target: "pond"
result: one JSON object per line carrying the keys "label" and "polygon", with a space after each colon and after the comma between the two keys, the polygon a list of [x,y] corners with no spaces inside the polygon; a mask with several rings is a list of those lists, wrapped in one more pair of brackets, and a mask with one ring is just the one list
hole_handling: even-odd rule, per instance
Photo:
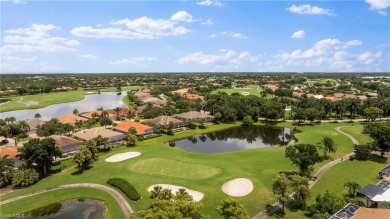
{"label": "pond", "polygon": [[35,209],[31,211],[26,213],[22,216],[16,218],[21,219],[31,219],[35,218],[56,219],[82,218],[85,219],[101,219],[105,218],[106,208],[103,202],[97,200],[87,199],[72,199],[59,202],[53,203],[43,207]]}
{"label": "pond", "polygon": [[4,119],[4,118],[8,117],[13,116],[18,120],[32,119],[37,112],[42,116],[41,119],[46,120],[57,117],[63,116],[67,114],[71,114],[73,111],[73,109],[78,109],[79,113],[91,111],[95,110],[98,108],[103,107],[103,109],[111,109],[117,107],[128,107],[121,101],[122,97],[127,94],[125,92],[118,96],[116,92],[103,92],[100,94],[95,94],[85,95],[84,99],[80,101],[64,103],[51,105],[43,108],[36,109],[20,110],[0,113],[0,118]]}
{"label": "pond", "polygon": [[186,139],[182,139],[174,142],[168,142],[167,145],[183,149],[189,151],[209,154],[226,152],[231,151],[252,149],[273,147],[277,147],[292,144],[296,142],[296,140],[293,135],[293,130],[287,128],[268,126],[259,126],[245,127],[241,126],[221,131],[200,135],[196,135]]}

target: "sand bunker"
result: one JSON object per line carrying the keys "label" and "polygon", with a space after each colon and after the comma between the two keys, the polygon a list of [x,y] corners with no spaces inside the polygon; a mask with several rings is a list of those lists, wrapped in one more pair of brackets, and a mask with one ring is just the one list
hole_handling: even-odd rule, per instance
{"label": "sand bunker", "polygon": [[231,196],[238,197],[247,195],[253,191],[253,185],[251,181],[245,178],[238,178],[227,182],[223,184],[222,189],[223,192]]}
{"label": "sand bunker", "polygon": [[153,190],[155,186],[161,186],[163,190],[164,189],[171,189],[171,190],[174,195],[180,189],[185,189],[188,194],[192,196],[194,201],[197,202],[199,202],[202,198],[203,200],[204,194],[202,193],[197,191],[191,190],[187,188],[179,186],[167,184],[157,184],[150,186],[148,189],[149,192]]}
{"label": "sand bunker", "polygon": [[141,153],[139,152],[125,152],[127,153],[122,153],[116,154],[107,158],[105,161],[108,162],[118,162],[133,158],[141,155]]}

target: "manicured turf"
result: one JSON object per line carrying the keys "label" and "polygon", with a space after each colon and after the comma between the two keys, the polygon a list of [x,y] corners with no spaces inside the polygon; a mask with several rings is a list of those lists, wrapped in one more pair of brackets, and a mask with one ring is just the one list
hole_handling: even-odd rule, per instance
{"label": "manicured turf", "polygon": [[[333,167],[325,173],[311,190],[311,198],[308,202],[309,204],[313,202],[317,194],[322,194],[328,190],[328,191],[342,196],[348,193],[347,188],[343,186],[346,182],[355,181],[363,187],[368,184],[375,184],[380,180],[376,178],[378,171],[390,163],[389,161],[386,161],[375,155],[368,161],[345,161]],[[354,123],[353,127],[351,123],[348,127],[343,127],[341,130],[351,135],[357,139],[361,145],[370,142],[370,137],[361,133],[363,129],[363,125]],[[294,219],[307,218],[304,214],[306,213],[302,211],[296,211],[292,212],[287,208],[285,218]],[[272,216],[269,218],[277,218],[276,216]]]}
{"label": "manicured turf", "polygon": [[150,158],[148,159],[141,160],[131,166],[130,165],[130,170],[139,173],[154,174],[166,176],[176,177],[190,179],[202,179],[209,178],[221,172],[221,169],[211,166],[193,163],[190,163],[177,160],[160,158]]}
{"label": "manicured turf", "polygon": [[9,203],[1,206],[1,214],[21,214],[35,209],[46,205],[52,203],[59,202],[63,200],[72,199],[77,199],[84,198],[95,199],[104,201],[108,209],[106,213],[108,219],[112,219],[125,218],[125,217],[120,207],[112,196],[106,192],[97,189],[91,188],[70,188],[68,189],[63,189],[52,191],[42,194],[37,195],[14,202]]}
{"label": "manicured turf", "polygon": [[371,140],[369,136],[364,134],[362,134],[363,129],[363,125],[359,124],[354,124],[353,126],[345,127],[341,128],[341,130],[351,135],[361,144],[366,144],[370,142]]}
{"label": "manicured turf", "polygon": [[130,102],[127,96],[123,96],[122,98],[122,102],[124,103],[130,108],[134,109],[136,106],[137,105],[132,102]]}
{"label": "manicured turf", "polygon": [[[10,193],[2,196],[2,200],[45,188],[63,184],[84,182],[99,183],[105,185],[107,179],[116,177],[125,179],[132,183],[143,198],[136,202],[127,199],[134,210],[145,209],[151,202],[147,188],[154,184],[172,184],[186,187],[204,193],[205,197],[202,201],[205,207],[205,211],[213,218],[220,218],[215,209],[222,199],[228,196],[222,192],[221,187],[225,182],[237,178],[248,178],[254,183],[254,191],[247,196],[238,198],[243,204],[250,214],[254,215],[265,208],[267,204],[275,203],[276,199],[272,192],[272,180],[280,170],[291,171],[298,169],[284,155],[285,147],[247,150],[215,154],[202,154],[185,151],[178,148],[172,148],[164,144],[165,142],[188,137],[192,135],[224,129],[240,125],[240,123],[235,124],[224,124],[208,126],[204,131],[199,129],[179,132],[172,136],[164,135],[160,137],[139,142],[135,148],[118,147],[105,154],[101,154],[99,160],[94,164],[93,168],[79,175],[72,174],[76,169],[70,169],[57,175],[48,178],[28,188]],[[349,125],[346,123],[297,126],[302,132],[296,134],[299,143],[316,143],[326,136],[332,137],[338,146],[338,151],[333,157],[337,158],[352,151],[352,142],[346,137],[335,131],[335,127]],[[115,154],[135,150],[143,153],[140,157],[116,163],[106,163],[104,159]],[[188,178],[180,178],[185,171],[199,171],[195,174],[205,174],[209,178],[193,178],[192,173],[185,174]],[[279,123],[278,126],[294,128],[291,123]],[[210,174],[210,167],[221,171],[216,174]],[[140,165],[141,160],[154,166],[150,167],[144,164]],[[21,203],[19,211],[25,211]],[[137,172],[131,171],[132,167],[136,167]],[[171,174],[162,173],[161,169]],[[49,204],[42,200],[42,205]],[[198,169],[204,167],[203,173]],[[316,168],[320,167],[320,163]]]}
{"label": "manicured turf", "polygon": [[249,85],[246,87],[250,89],[230,89],[228,88],[218,89],[212,92],[213,93],[224,92],[230,95],[230,94],[235,93],[239,93],[243,95],[251,95],[260,96],[260,92],[263,90],[261,86],[255,85]]}
{"label": "manicured turf", "polygon": [[51,105],[61,103],[72,102],[82,100],[84,97],[83,92],[80,88],[79,90],[75,91],[48,93],[33,95],[18,96],[10,98],[12,101],[5,103],[0,106],[0,112],[5,112],[17,110],[42,108]]}
{"label": "manicured turf", "polygon": [[[132,90],[137,90],[143,87],[141,86],[123,86],[125,87],[121,87],[122,92],[124,92]],[[109,87],[107,88],[101,89],[101,92],[116,92],[117,90],[117,88],[115,87]]]}

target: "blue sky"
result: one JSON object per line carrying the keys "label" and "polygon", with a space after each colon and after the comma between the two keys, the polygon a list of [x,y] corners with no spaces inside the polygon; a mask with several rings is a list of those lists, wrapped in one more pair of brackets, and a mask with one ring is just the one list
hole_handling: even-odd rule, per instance
{"label": "blue sky", "polygon": [[303,72],[309,71],[320,72],[348,72],[353,71],[390,72],[390,0],[308,1],[227,1],[208,0],[188,1],[32,1],[17,0],[15,1],[1,1],[1,73],[40,73],[127,72],[247,72],[276,72],[280,71]]}

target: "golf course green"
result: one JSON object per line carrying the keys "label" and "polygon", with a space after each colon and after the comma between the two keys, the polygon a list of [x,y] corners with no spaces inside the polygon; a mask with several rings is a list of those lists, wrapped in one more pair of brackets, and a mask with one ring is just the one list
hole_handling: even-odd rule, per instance
{"label": "golf course green", "polygon": [[[115,148],[108,152],[100,154],[99,160],[93,164],[93,168],[81,174],[75,174],[76,170],[75,165],[70,161],[65,161],[60,165],[66,165],[65,171],[47,178],[25,189],[21,189],[1,196],[1,201],[32,192],[60,185],[75,183],[96,183],[108,186],[105,181],[110,178],[123,178],[129,181],[140,193],[143,198],[138,201],[132,201],[126,198],[131,206],[135,211],[144,209],[152,203],[147,188],[155,184],[171,184],[186,187],[201,192],[205,195],[203,200],[205,212],[213,218],[220,218],[215,209],[222,199],[228,197],[220,188],[224,183],[235,178],[246,178],[252,181],[255,190],[246,196],[238,198],[252,216],[265,209],[266,205],[274,203],[276,199],[272,192],[272,179],[281,171],[288,171],[299,170],[284,155],[285,147],[280,147],[237,151],[215,154],[204,154],[194,153],[167,146],[165,142],[187,137],[198,134],[220,130],[241,125],[238,121],[236,124],[222,124],[209,126],[205,129],[189,130],[177,133],[173,136],[164,135],[159,137],[138,142],[134,148],[122,146]],[[325,123],[317,125],[309,125],[295,126],[290,123],[270,123],[279,127],[297,128],[300,132],[295,135],[299,143],[309,143],[314,144],[326,137],[331,137],[338,146],[337,152],[330,155],[332,159],[336,159],[351,152],[353,148],[353,144],[349,138],[334,129],[340,126],[353,126],[349,123]],[[360,162],[343,163],[330,170],[318,183],[313,189],[313,194],[324,191],[323,187],[331,191],[337,191],[341,190],[339,185],[334,183],[325,184],[333,177],[338,177],[337,170],[349,172],[351,176],[353,165]],[[29,210],[33,207],[25,205],[26,200],[21,200],[2,205],[2,209],[7,209],[7,213],[21,213]],[[141,156],[115,163],[109,163],[104,160],[114,154],[135,151],[141,152]],[[116,211],[115,216],[108,214],[108,218],[114,218],[121,213],[114,199],[102,196],[111,211]],[[46,205],[54,200],[42,198],[39,203],[35,203],[34,208]],[[62,198],[61,194],[67,189],[50,192],[50,196],[57,197],[56,201]],[[363,126],[355,122],[353,131],[357,133]],[[94,198],[93,194],[86,193],[77,193],[84,197]],[[328,160],[315,166],[316,170],[329,161]],[[377,164],[374,169],[368,174],[375,174]],[[258,122],[257,125],[264,125],[266,122]],[[350,128],[342,128],[347,132]],[[41,195],[45,198],[49,193]],[[367,163],[362,162],[362,167]],[[332,174],[327,180],[328,174]]]}

